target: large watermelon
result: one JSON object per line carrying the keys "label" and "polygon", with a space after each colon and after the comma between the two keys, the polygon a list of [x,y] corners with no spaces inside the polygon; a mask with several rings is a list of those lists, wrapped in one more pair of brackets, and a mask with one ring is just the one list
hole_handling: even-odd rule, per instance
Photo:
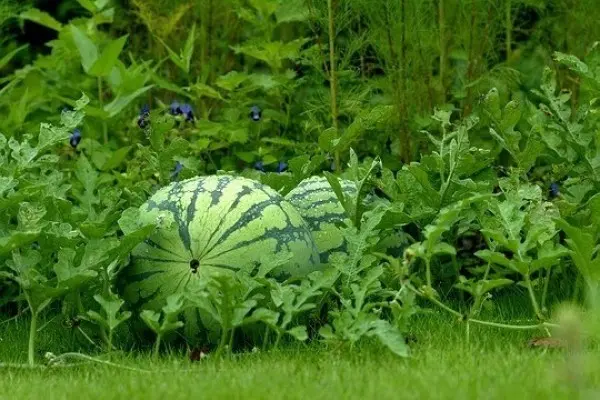
{"label": "large watermelon", "polygon": [[194,178],[174,183],[157,191],[140,209],[142,222],[158,222],[159,226],[153,235],[132,252],[130,265],[125,268],[120,278],[123,298],[136,308],[159,310],[165,303],[166,297],[187,287],[193,291],[202,285],[202,279],[212,272],[217,271],[254,270],[265,257],[285,254],[293,254],[291,261],[276,270],[274,274],[281,277],[305,275],[319,268],[319,255],[310,231],[297,210],[279,194],[269,187],[250,179],[225,175]]}
{"label": "large watermelon", "polygon": [[[286,195],[285,199],[297,208],[311,230],[320,254],[321,263],[327,263],[332,252],[342,252],[346,250],[346,243],[342,233],[336,225],[342,222],[349,222],[342,206],[327,179],[320,176],[313,176],[302,181]],[[344,193],[355,194],[357,190],[355,183],[347,180],[339,180]]]}

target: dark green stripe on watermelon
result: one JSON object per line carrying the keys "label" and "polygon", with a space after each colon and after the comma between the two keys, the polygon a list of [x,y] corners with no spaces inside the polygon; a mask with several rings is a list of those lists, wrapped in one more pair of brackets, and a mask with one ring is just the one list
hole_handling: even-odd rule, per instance
{"label": "dark green stripe on watermelon", "polygon": [[[218,271],[226,273],[243,268],[249,272],[255,271],[264,256],[268,262],[282,252],[292,252],[292,260],[274,272],[282,276],[303,275],[320,268],[319,254],[308,226],[293,206],[274,190],[258,182],[245,178],[221,175],[196,178],[174,183],[157,191],[141,208],[141,222],[159,223],[155,234],[133,251],[131,265],[125,268],[121,277],[125,300],[142,308],[158,310],[165,305],[167,295],[186,289],[199,290],[207,276]],[[198,260],[194,269],[189,266],[192,260]]]}

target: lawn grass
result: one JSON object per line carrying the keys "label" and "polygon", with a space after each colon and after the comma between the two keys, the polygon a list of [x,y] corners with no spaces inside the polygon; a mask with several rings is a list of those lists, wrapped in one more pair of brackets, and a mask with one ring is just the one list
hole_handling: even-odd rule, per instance
{"label": "lawn grass", "polygon": [[[39,370],[0,368],[0,399],[7,399],[186,399],[190,398],[317,399],[586,399],[600,398],[600,353],[596,348],[585,352],[578,364],[565,350],[544,350],[527,348],[527,340],[538,333],[509,331],[486,327],[472,327],[470,343],[466,344],[463,325],[455,322],[445,314],[435,312],[416,319],[412,333],[417,341],[411,345],[413,355],[408,359],[398,358],[379,347],[367,343],[351,350],[337,351],[316,345],[288,348],[273,352],[237,354],[224,360],[208,359],[191,363],[185,355],[171,354],[155,360],[151,355],[134,354],[111,357],[111,361],[131,367],[156,371],[150,373],[133,371],[97,364],[90,364],[69,368]],[[0,360],[4,362],[26,362],[27,321],[23,319],[0,326]],[[68,350],[69,337],[59,330],[50,328],[39,335],[39,354],[49,351],[57,353]],[[581,373],[578,383],[569,379],[568,371]]]}

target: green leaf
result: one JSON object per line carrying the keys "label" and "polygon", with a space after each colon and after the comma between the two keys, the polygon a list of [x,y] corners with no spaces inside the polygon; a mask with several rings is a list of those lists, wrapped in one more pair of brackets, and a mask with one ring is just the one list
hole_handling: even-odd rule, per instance
{"label": "green leaf", "polygon": [[109,118],[112,118],[117,115],[134,100],[152,88],[155,85],[150,85],[141,88],[137,90],[132,93],[125,95],[119,95],[109,104],[105,105],[104,110],[108,115]]}
{"label": "green leaf", "polygon": [[123,299],[119,299],[115,294],[111,293],[108,295],[94,295],[93,297],[100,305],[104,313],[104,317],[95,311],[88,311],[87,314],[90,318],[111,331],[131,317],[131,311],[121,312],[120,310],[124,303]]}
{"label": "green leaf", "polygon": [[511,100],[505,107],[502,113],[502,117],[501,126],[502,131],[508,131],[514,129],[514,128],[520,120],[521,116],[520,102],[516,100]]}
{"label": "green leaf", "polygon": [[484,99],[484,107],[487,112],[497,121],[501,121],[502,111],[500,105],[500,100],[498,91],[496,88],[492,88],[487,94]]}
{"label": "green leaf", "polygon": [[0,257],[5,256],[9,254],[14,250],[21,248],[28,245],[32,243],[39,237],[40,233],[39,231],[35,231],[31,232],[11,232],[8,236],[0,237]]}
{"label": "green leaf", "polygon": [[123,48],[127,40],[128,34],[110,42],[103,51],[99,58],[93,63],[88,72],[91,75],[98,77],[104,77],[108,76],[114,67]]}
{"label": "green leaf", "polygon": [[79,52],[81,60],[81,63],[86,73],[90,73],[91,69],[98,59],[98,50],[96,46],[92,40],[82,31],[75,25],[71,25],[71,32],[76,46]]}
{"label": "green leaf", "polygon": [[309,16],[309,9],[306,5],[303,0],[286,0],[281,2],[280,2],[279,6],[275,12],[275,16],[278,24],[293,22],[299,22],[306,21]]}
{"label": "green leaf", "polygon": [[195,31],[196,33],[196,23],[194,23],[190,31],[184,47],[182,55],[181,54],[182,63],[184,66],[184,72],[189,73],[191,61],[193,55],[195,38],[196,38]]}
{"label": "green leaf", "polygon": [[121,165],[126,159],[129,153],[133,146],[126,146],[119,149],[112,153],[111,157],[104,163],[102,167],[102,171],[108,171],[113,169]]}
{"label": "green leaf", "polygon": [[322,132],[319,136],[318,142],[319,146],[323,151],[328,152],[332,151],[334,147],[333,142],[337,137],[337,131],[333,128],[328,128]]}
{"label": "green leaf", "polygon": [[373,328],[369,335],[377,337],[379,341],[395,354],[401,357],[408,357],[409,353],[409,349],[402,335],[399,330],[387,321],[379,319],[373,323]]}
{"label": "green leaf", "polygon": [[303,342],[307,340],[308,340],[308,335],[306,326],[297,326],[293,328],[288,330],[287,329],[287,333],[292,336],[299,341]]}
{"label": "green leaf", "polygon": [[90,0],[77,0],[78,3],[92,14],[96,13],[98,11],[94,3]]}
{"label": "green leaf", "polygon": [[456,255],[456,248],[451,245],[447,243],[437,243],[432,249],[432,254],[439,254]]}
{"label": "green leaf", "polygon": [[487,249],[485,250],[476,251],[475,256],[476,256],[487,262],[499,265],[514,270],[515,268],[511,260],[510,260],[502,253],[492,251]]}
{"label": "green leaf", "polygon": [[272,327],[276,327],[280,316],[278,312],[264,308],[259,308],[254,311],[250,317],[248,317],[244,320],[244,324],[249,324],[257,322],[262,322]]}
{"label": "green leaf", "polygon": [[197,82],[189,89],[193,90],[196,94],[198,99],[199,98],[206,97],[223,100],[221,99],[223,99],[219,92],[207,85],[199,82]]}
{"label": "green leaf", "polygon": [[158,335],[161,331],[160,326],[160,313],[155,312],[151,310],[143,310],[140,314],[141,319],[143,320],[150,329]]}
{"label": "green leaf", "polygon": [[21,46],[6,54],[4,57],[0,58],[0,70],[5,67],[16,54],[30,45],[26,44]]}
{"label": "green leaf", "polygon": [[573,71],[585,77],[594,79],[594,76],[587,64],[583,62],[577,57],[571,54],[567,54],[556,51],[553,54],[555,60],[560,63],[566,66]]}
{"label": "green leaf", "polygon": [[591,291],[595,293],[600,283],[600,256],[596,253],[598,238],[591,234],[589,229],[584,229],[570,225],[569,223],[562,219],[557,219],[556,223],[567,235],[566,243],[570,249],[570,255],[575,265],[583,277]]}
{"label": "green leaf", "polygon": [[19,19],[29,20],[59,32],[61,31],[63,27],[61,23],[55,19],[49,14],[45,12],[35,8],[30,8],[19,15]]}
{"label": "green leaf", "polygon": [[23,232],[30,231],[34,231],[44,227],[46,223],[42,223],[42,218],[46,215],[47,211],[45,207],[41,204],[37,203],[22,202],[20,205],[17,217],[18,223],[18,229]]}

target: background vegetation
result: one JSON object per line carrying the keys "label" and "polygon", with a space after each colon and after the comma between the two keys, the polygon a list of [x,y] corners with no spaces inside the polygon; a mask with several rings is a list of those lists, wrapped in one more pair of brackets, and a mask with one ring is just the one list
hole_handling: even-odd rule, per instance
{"label": "background vegetation", "polygon": [[[405,338],[415,317],[433,304],[464,323],[467,341],[473,324],[551,333],[554,304],[567,300],[593,306],[599,276],[600,156],[599,116],[600,62],[598,48],[600,9],[594,0],[176,0],[67,0],[58,2],[4,0],[0,6],[0,133],[0,307],[6,319],[30,315],[29,363],[36,361],[35,338],[56,318],[77,334],[76,350],[125,348],[126,327],[133,319],[150,327],[155,352],[166,342],[177,343],[180,311],[190,306],[209,309],[221,328],[217,336],[199,337],[189,348],[208,342],[220,352],[254,346],[277,347],[283,339],[316,340],[344,347],[372,337],[401,357],[409,353]],[[329,270],[300,282],[283,284],[262,276],[239,276],[231,281],[216,280],[207,286],[210,302],[173,296],[162,314],[134,314],[120,299],[115,284],[130,252],[155,227],[135,225],[135,209],[169,181],[227,170],[260,180],[285,193],[306,176],[321,173],[339,175],[357,182],[361,190],[355,199],[338,194],[352,222],[345,230],[350,253],[333,256]],[[507,297],[528,302],[524,314],[507,321],[496,299]]]}

